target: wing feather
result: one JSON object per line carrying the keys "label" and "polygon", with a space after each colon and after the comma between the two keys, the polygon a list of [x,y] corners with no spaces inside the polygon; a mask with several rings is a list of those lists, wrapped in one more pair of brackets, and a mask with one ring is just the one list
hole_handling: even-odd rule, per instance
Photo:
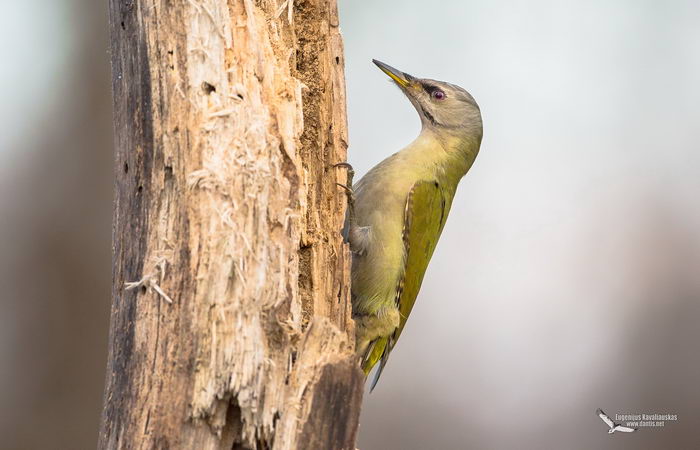
{"label": "wing feather", "polygon": [[439,184],[434,181],[423,181],[415,184],[407,201],[407,206],[405,211],[403,236],[405,252],[404,276],[400,279],[396,299],[401,318],[400,324],[393,336],[393,342],[390,341],[390,350],[394,346],[404,328],[420,289],[426,270],[444,226],[447,214],[445,196]]}
{"label": "wing feather", "polygon": [[614,422],[603,412],[600,408],[596,410],[596,414],[610,427],[614,427]]}
{"label": "wing feather", "polygon": [[403,275],[398,281],[396,291],[396,302],[400,315],[400,325],[390,337],[377,339],[376,345],[372,345],[373,350],[381,349],[381,356],[373,351],[373,365],[381,358],[380,365],[373,380],[371,390],[376,385],[392,350],[401,334],[415,302],[426,270],[443,228],[447,217],[449,207],[446,195],[439,183],[435,181],[419,181],[414,184],[407,198],[404,216],[403,238],[404,246],[404,268]]}

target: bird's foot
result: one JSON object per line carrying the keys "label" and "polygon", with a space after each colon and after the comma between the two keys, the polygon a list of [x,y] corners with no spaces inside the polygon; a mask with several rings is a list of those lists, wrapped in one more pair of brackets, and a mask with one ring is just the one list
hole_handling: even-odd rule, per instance
{"label": "bird's foot", "polygon": [[354,212],[355,199],[353,187],[353,181],[355,172],[351,164],[344,162],[334,164],[333,168],[342,167],[347,169],[347,179],[346,184],[336,183],[336,184],[344,189],[346,193],[348,203],[348,207]]}
{"label": "bird's foot", "polygon": [[353,167],[350,163],[346,162],[341,162],[333,165],[334,168],[341,167],[346,168],[347,170],[348,179],[347,183],[349,187],[352,187],[352,181],[355,173]]}
{"label": "bird's foot", "polygon": [[366,251],[369,244],[370,232],[370,227],[366,226],[358,226],[356,218],[355,205],[356,201],[355,194],[353,187],[354,169],[348,162],[341,162],[332,167],[343,167],[347,169],[347,179],[346,184],[335,183],[344,189],[346,194],[348,209],[345,228],[343,234],[346,240],[350,245],[350,249],[354,254],[363,255]]}

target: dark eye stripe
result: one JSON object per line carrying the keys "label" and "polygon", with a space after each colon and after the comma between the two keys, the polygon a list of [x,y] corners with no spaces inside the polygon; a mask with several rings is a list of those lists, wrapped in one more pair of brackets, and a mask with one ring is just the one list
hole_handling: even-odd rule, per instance
{"label": "dark eye stripe", "polygon": [[432,94],[435,91],[440,89],[436,86],[427,84],[424,84],[422,85],[424,89],[428,94]]}

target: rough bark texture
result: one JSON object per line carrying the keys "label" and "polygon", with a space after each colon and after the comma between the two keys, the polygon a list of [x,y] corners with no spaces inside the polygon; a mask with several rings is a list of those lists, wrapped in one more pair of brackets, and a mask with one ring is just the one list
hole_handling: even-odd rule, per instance
{"label": "rough bark texture", "polygon": [[335,0],[139,0],[110,0],[116,151],[116,191],[113,232],[113,283],[109,362],[99,446],[103,448],[275,448],[354,448],[364,378],[356,365],[349,297],[349,254],[339,235],[346,205],[343,193],[334,184],[345,180],[344,172],[331,166],[346,159],[347,148],[342,47]]}

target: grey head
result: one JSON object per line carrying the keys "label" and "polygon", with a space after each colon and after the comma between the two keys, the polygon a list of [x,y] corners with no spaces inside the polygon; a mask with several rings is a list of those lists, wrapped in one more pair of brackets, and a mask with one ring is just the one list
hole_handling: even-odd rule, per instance
{"label": "grey head", "polygon": [[390,77],[412,103],[420,117],[424,128],[429,128],[437,132],[464,133],[480,140],[482,135],[482,123],[480,109],[473,97],[464,89],[452,83],[425,78],[418,78],[396,69],[378,60],[373,60],[374,64]]}

